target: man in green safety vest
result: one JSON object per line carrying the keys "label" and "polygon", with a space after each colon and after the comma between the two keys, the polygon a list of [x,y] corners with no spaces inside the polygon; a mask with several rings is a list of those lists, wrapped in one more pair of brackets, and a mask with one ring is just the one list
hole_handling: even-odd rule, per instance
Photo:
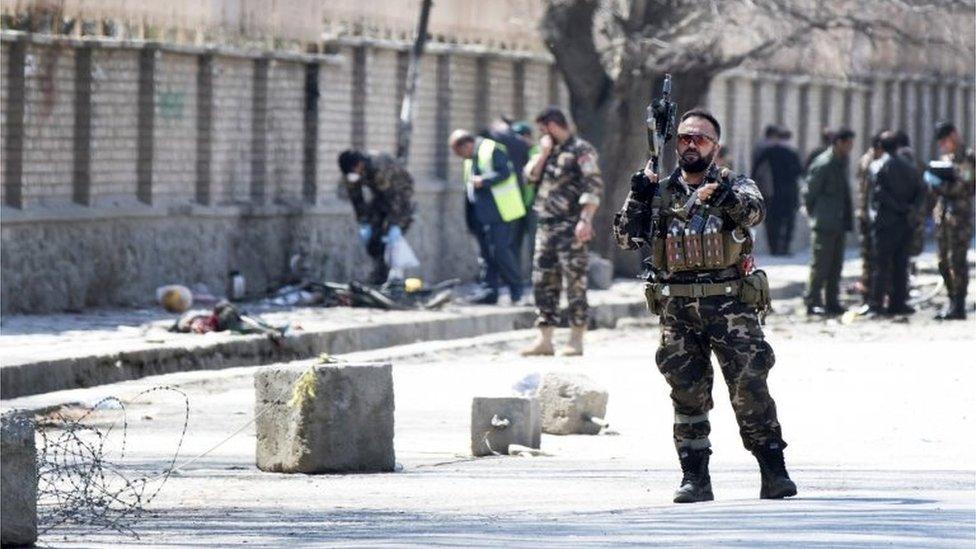
{"label": "man in green safety vest", "polygon": [[519,184],[504,146],[491,139],[478,137],[465,130],[459,129],[450,134],[449,145],[453,152],[463,159],[462,171],[466,192],[466,216],[469,228],[476,236],[486,268],[485,279],[487,290],[476,302],[490,304],[497,303],[499,290],[503,281],[508,286],[512,302],[517,303],[522,299],[522,284],[517,261],[512,248],[515,230],[514,224],[525,216],[526,212]]}

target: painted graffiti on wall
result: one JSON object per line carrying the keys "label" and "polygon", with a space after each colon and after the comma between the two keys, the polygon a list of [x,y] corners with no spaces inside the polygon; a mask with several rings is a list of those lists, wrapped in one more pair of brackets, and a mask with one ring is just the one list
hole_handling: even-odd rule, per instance
{"label": "painted graffiti on wall", "polygon": [[174,120],[182,119],[184,115],[184,103],[185,95],[182,91],[166,90],[160,91],[157,95],[157,106],[160,116],[165,119]]}

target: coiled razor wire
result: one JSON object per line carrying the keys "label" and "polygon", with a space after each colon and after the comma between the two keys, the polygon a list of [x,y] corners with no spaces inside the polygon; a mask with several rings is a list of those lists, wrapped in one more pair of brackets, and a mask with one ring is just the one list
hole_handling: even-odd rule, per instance
{"label": "coiled razor wire", "polygon": [[[188,428],[190,407],[187,393],[170,386],[158,386],[139,392],[129,400],[129,404],[153,393],[174,393],[182,397],[184,405],[184,421],[172,458],[162,470],[145,476],[135,476],[125,465],[128,423],[125,404],[121,399],[111,396],[100,400],[75,419],[59,414],[37,426],[41,444],[37,454],[38,470],[38,520],[42,534],[63,525],[72,524],[114,531],[139,538],[132,525],[141,517],[174,470]],[[120,418],[102,428],[84,423],[97,411],[107,409],[121,409]],[[114,432],[121,440],[117,457],[107,444]]]}

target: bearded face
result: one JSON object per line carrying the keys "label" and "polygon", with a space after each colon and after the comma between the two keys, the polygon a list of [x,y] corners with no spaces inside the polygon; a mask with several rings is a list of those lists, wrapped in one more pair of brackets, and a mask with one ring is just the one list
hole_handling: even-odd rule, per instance
{"label": "bearded face", "polygon": [[687,173],[702,173],[712,164],[715,155],[715,151],[703,156],[699,151],[691,150],[684,153],[680,156],[678,162],[681,169]]}
{"label": "bearded face", "polygon": [[708,120],[693,116],[682,121],[678,128],[676,141],[677,145],[678,162],[681,169],[687,173],[702,173],[711,165],[718,150],[717,138],[715,134],[715,129]]}

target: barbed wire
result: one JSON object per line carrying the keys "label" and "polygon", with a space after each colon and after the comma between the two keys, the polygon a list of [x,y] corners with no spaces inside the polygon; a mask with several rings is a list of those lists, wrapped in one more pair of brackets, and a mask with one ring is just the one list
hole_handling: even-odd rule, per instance
{"label": "barbed wire", "polygon": [[[140,475],[125,463],[128,438],[128,423],[126,405],[119,397],[112,396],[101,399],[74,419],[59,412],[36,425],[41,444],[37,453],[38,473],[38,513],[39,533],[43,534],[63,525],[72,524],[110,530],[140,538],[132,525],[146,512],[146,507],[157,495],[174,470],[188,428],[190,408],[189,399],[185,392],[172,386],[158,386],[139,392],[128,400],[129,405],[150,394],[169,392],[183,397],[184,421],[172,458],[161,471]],[[120,417],[103,428],[87,423],[96,411],[120,409]],[[117,457],[110,441],[115,433],[120,438]]]}

